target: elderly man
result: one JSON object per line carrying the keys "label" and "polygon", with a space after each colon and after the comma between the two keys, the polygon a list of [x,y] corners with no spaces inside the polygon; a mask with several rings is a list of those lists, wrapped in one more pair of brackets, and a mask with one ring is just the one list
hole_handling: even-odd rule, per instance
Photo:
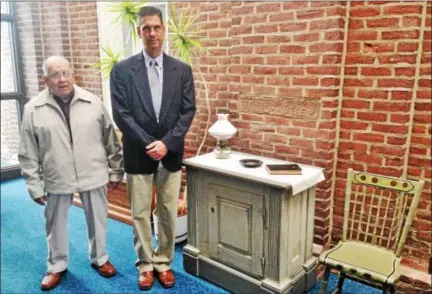
{"label": "elderly man", "polygon": [[41,283],[41,290],[50,290],[57,286],[68,267],[68,236],[67,232],[68,210],[73,201],[73,193],[78,192],[84,207],[88,230],[89,256],[92,267],[105,277],[111,277],[116,274],[116,269],[110,262],[105,248],[108,205],[107,200],[107,182],[116,188],[123,177],[123,161],[122,148],[116,135],[112,121],[101,100],[93,94],[75,85],[72,71],[68,62],[64,57],[54,56],[47,59],[43,65],[44,79],[48,87],[25,105],[22,123],[21,138],[18,158],[30,195],[35,202],[45,206],[46,232],[48,246],[47,271]]}

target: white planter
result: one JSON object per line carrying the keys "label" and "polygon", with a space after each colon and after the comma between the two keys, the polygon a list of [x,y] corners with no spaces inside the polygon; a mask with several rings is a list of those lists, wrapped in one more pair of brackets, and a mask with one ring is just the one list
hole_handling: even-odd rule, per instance
{"label": "white planter", "polygon": [[[182,216],[177,216],[176,221],[176,232],[175,243],[179,243],[187,239],[188,232],[187,221],[187,214],[186,214]],[[155,236],[156,240],[158,240],[158,218],[156,214],[156,208],[153,212],[153,221]]]}

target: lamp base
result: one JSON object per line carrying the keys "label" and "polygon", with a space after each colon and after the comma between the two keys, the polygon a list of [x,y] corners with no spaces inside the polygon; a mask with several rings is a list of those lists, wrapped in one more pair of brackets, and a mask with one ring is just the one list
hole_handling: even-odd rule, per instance
{"label": "lamp base", "polygon": [[231,152],[231,148],[229,147],[228,146],[226,141],[217,141],[217,144],[213,151],[213,152],[218,159],[226,159],[230,157]]}

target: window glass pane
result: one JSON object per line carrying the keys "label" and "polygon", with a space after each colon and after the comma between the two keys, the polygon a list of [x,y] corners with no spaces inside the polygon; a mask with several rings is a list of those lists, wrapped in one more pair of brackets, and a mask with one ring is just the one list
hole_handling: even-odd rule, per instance
{"label": "window glass pane", "polygon": [[10,23],[1,21],[1,26],[1,93],[17,92],[15,77],[15,71],[13,53],[13,44],[11,36],[11,27]]}
{"label": "window glass pane", "polygon": [[16,165],[18,164],[18,152],[20,137],[19,127],[18,104],[18,100],[1,100],[1,168]]}
{"label": "window glass pane", "polygon": [[4,14],[8,14],[10,13],[9,6],[9,2],[5,1],[2,1],[1,4],[1,13]]}

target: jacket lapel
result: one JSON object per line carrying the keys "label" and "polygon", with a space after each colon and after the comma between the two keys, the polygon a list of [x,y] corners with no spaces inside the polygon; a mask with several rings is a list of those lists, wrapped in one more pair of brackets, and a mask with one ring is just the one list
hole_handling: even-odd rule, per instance
{"label": "jacket lapel", "polygon": [[146,111],[155,122],[157,122],[156,116],[153,105],[152,100],[150,88],[148,80],[147,72],[144,59],[142,51],[134,56],[135,61],[133,63],[132,69],[133,73],[132,74],[135,85],[137,88],[142,104]]}
{"label": "jacket lapel", "polygon": [[167,56],[164,52],[163,57],[163,85],[162,98],[160,114],[159,120],[159,124],[161,124],[166,116],[169,110],[170,105],[172,101],[173,95],[173,91],[176,87],[177,79],[176,67],[171,57]]}

